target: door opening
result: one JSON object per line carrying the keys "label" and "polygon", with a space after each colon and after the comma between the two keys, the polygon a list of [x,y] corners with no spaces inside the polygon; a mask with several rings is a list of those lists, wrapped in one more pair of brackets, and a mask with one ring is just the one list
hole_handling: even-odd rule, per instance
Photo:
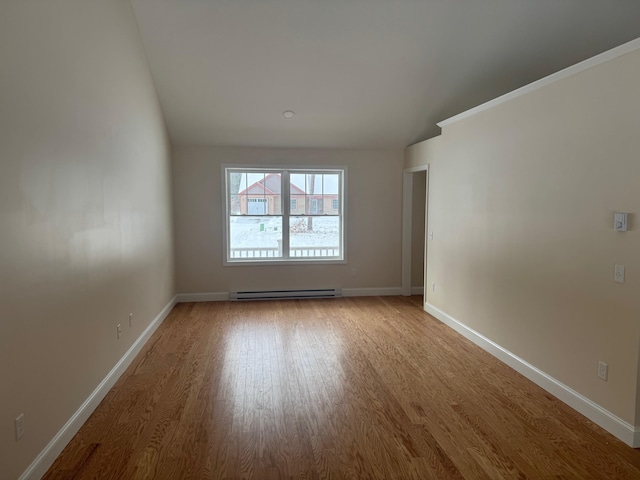
{"label": "door opening", "polygon": [[428,188],[428,166],[423,166],[405,170],[403,177],[403,214],[402,245],[402,296],[425,295],[426,259],[426,230],[428,210],[427,206]]}

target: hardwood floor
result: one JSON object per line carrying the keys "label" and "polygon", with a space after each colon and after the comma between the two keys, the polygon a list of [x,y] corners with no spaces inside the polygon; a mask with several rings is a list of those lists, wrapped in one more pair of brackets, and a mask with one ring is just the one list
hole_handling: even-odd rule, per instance
{"label": "hardwood floor", "polygon": [[630,448],[421,310],[420,297],[369,297],[290,301],[178,304],[123,376],[43,478],[48,479],[475,479],[640,479],[640,452]]}

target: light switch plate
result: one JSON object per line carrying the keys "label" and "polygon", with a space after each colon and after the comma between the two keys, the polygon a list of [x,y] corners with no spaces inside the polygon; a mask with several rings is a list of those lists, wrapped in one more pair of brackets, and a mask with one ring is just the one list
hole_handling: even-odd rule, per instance
{"label": "light switch plate", "polygon": [[617,231],[623,232],[627,231],[627,213],[615,213],[614,218],[614,230]]}

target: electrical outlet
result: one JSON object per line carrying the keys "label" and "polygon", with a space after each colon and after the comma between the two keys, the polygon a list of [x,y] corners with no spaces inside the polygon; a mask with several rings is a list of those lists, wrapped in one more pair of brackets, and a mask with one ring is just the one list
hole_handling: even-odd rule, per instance
{"label": "electrical outlet", "polygon": [[119,340],[122,333],[121,324],[117,324],[117,337]]}
{"label": "electrical outlet", "polygon": [[614,281],[617,283],[624,283],[625,281],[625,267],[622,265],[615,265],[614,272]]}
{"label": "electrical outlet", "polygon": [[20,440],[24,435],[25,432],[24,415],[22,412],[15,420],[15,435],[16,441]]}
{"label": "electrical outlet", "polygon": [[608,364],[602,361],[598,361],[598,378],[603,379],[601,380],[607,381],[608,379]]}
{"label": "electrical outlet", "polygon": [[357,275],[357,271],[356,268],[352,268],[351,271],[351,276],[355,276]]}
{"label": "electrical outlet", "polygon": [[432,282],[431,287],[432,292],[435,292],[436,288],[436,286],[435,282]]}
{"label": "electrical outlet", "polygon": [[129,316],[129,326],[132,327],[133,321],[133,313],[130,313]]}

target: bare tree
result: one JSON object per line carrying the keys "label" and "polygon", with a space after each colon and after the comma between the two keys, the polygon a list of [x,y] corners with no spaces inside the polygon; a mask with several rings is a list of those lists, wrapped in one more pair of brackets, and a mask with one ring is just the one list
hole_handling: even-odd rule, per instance
{"label": "bare tree", "polygon": [[[315,174],[309,174],[308,177],[309,181],[308,190],[308,194],[313,197],[315,190]],[[313,217],[308,215],[307,222],[307,231],[313,231]],[[313,198],[310,198],[311,202],[307,206],[307,213],[314,213],[310,210],[312,210]]]}
{"label": "bare tree", "polygon": [[230,180],[229,191],[231,195],[231,202],[230,206],[231,208],[231,212],[235,212],[240,213],[240,201],[238,197],[241,182],[242,174],[240,173],[232,172],[230,175]]}

